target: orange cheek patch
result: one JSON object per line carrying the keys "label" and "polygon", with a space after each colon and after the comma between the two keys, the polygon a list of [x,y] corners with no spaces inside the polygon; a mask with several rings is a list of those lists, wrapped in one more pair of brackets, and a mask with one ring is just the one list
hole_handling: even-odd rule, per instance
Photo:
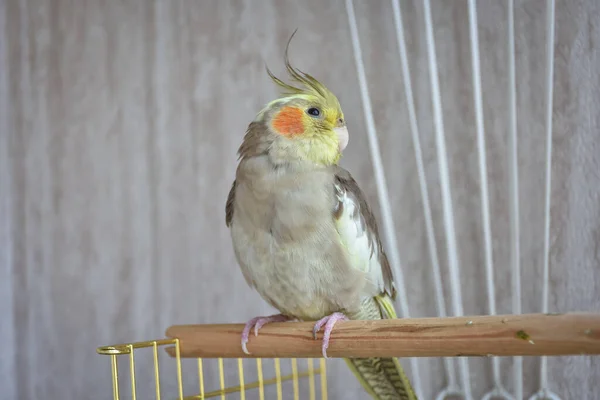
{"label": "orange cheek patch", "polygon": [[303,120],[303,111],[299,108],[287,106],[281,109],[274,117],[272,123],[273,128],[279,133],[285,136],[291,136],[301,134],[305,131]]}

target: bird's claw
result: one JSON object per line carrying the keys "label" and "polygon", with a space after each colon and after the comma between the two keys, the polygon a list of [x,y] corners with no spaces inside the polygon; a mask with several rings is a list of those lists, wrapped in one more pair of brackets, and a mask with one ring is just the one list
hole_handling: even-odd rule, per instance
{"label": "bird's claw", "polygon": [[282,314],[273,315],[264,317],[257,317],[253,318],[246,323],[242,333],[241,342],[242,349],[246,355],[251,355],[247,348],[247,344],[249,340],[250,331],[254,326],[254,332],[255,336],[258,336],[258,332],[265,324],[273,322],[285,322],[291,319],[289,317]]}
{"label": "bird's claw", "polygon": [[341,321],[345,321],[349,319],[341,312],[336,312],[332,314],[321,319],[316,322],[313,328],[313,337],[316,341],[317,338],[317,334],[323,326],[325,326],[324,331],[322,345],[322,354],[324,358],[328,358],[326,351],[328,347],[331,333],[336,322]]}

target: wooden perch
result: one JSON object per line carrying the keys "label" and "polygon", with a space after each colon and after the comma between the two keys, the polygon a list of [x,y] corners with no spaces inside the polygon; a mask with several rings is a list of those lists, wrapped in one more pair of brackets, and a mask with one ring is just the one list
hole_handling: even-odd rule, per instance
{"label": "wooden perch", "polygon": [[[536,314],[435,318],[417,318],[370,321],[350,321],[337,323],[332,333],[328,353],[328,357],[444,357],[467,356],[535,356],[579,355],[600,354],[600,314],[582,313]],[[168,337],[180,339],[181,357],[224,358],[252,357],[271,358],[321,358],[321,332],[315,341],[312,336],[313,322],[284,322],[267,324],[259,332],[257,337],[251,332],[248,349],[252,354],[248,356],[242,351],[240,341],[243,324],[180,325],[170,327],[166,333]],[[166,348],[170,355],[175,355],[174,347]]]}

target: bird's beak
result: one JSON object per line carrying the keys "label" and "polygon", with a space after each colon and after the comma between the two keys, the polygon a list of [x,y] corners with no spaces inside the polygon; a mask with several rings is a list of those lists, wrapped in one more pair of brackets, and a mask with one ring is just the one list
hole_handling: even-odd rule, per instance
{"label": "bird's beak", "polygon": [[349,141],[349,136],[348,131],[346,126],[341,126],[343,127],[338,127],[334,128],[334,132],[335,132],[338,138],[339,147],[339,151],[342,152],[345,148],[347,145]]}

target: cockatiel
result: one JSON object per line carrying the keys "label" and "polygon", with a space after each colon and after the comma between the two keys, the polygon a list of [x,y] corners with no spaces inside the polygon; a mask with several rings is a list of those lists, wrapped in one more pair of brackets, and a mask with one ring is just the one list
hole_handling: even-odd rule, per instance
{"label": "cockatiel", "polygon": [[[342,110],[336,96],[313,77],[291,66],[288,57],[289,41],[285,53],[285,65],[291,77],[299,86],[289,85],[277,78],[266,68],[270,78],[284,90],[284,96],[269,103],[250,124],[238,152],[239,164],[226,204],[226,223],[230,230],[235,254],[247,283],[282,314],[253,318],[246,324],[241,340],[244,351],[249,354],[246,346],[251,328],[256,332],[266,323],[299,320],[317,321],[313,330],[315,336],[324,327],[322,351],[325,358],[330,335],[336,322],[351,319],[371,319],[396,318],[392,301],[395,291],[391,270],[380,240],[376,221],[359,187],[348,171],[337,165],[349,138]],[[416,399],[414,392],[398,360],[394,358],[355,358],[345,360],[367,392],[375,399]]]}

